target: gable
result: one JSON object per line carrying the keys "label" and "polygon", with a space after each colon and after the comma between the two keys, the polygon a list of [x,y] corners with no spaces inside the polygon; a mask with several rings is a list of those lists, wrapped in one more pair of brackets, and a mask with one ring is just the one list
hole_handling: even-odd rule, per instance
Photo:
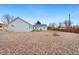
{"label": "gable", "polygon": [[31,24],[27,22],[19,17],[16,18],[9,23],[10,24],[15,22],[19,22],[24,23],[31,25]]}
{"label": "gable", "polygon": [[18,18],[9,23],[8,28],[8,30],[18,32],[25,32],[32,31],[33,26],[29,23],[25,21],[20,18]]}

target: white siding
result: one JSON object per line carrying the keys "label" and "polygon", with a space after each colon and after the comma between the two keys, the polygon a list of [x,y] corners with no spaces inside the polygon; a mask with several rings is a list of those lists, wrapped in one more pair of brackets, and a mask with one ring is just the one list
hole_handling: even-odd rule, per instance
{"label": "white siding", "polygon": [[33,26],[19,19],[16,20],[8,25],[8,29],[9,31],[20,32],[29,32],[33,30]]}

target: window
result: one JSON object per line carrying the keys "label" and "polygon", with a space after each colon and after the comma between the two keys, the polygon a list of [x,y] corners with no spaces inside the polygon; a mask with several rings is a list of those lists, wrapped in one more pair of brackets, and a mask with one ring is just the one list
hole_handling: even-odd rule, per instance
{"label": "window", "polygon": [[14,25],[10,25],[13,27],[14,27]]}

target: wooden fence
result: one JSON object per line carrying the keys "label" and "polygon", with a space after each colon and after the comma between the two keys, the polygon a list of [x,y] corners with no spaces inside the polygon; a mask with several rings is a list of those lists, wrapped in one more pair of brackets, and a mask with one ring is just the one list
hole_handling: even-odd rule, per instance
{"label": "wooden fence", "polygon": [[79,28],[62,28],[64,29],[60,28],[56,28],[52,29],[53,28],[48,28],[48,30],[59,31],[64,32],[68,32],[79,33]]}

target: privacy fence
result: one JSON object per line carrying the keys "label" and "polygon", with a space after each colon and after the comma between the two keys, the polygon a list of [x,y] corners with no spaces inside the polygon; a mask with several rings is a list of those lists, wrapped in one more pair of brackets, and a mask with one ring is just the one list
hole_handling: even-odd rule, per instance
{"label": "privacy fence", "polygon": [[67,32],[78,33],[79,33],[79,28],[57,28],[51,29],[53,28],[48,27],[48,30],[56,31]]}

